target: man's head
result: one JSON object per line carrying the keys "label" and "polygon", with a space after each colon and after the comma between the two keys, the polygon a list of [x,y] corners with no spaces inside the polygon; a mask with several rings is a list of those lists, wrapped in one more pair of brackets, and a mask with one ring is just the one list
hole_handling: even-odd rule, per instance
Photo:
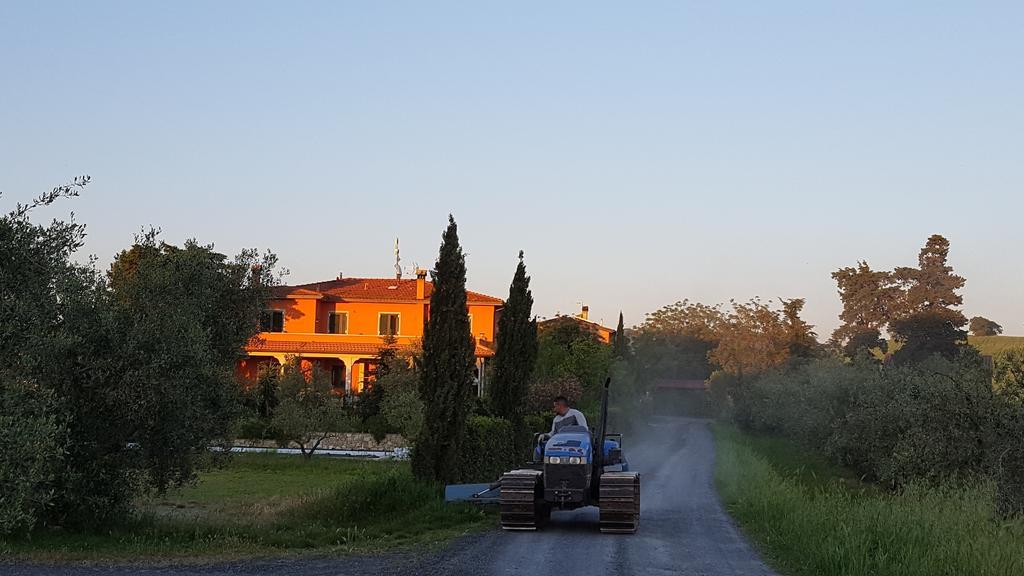
{"label": "man's head", "polygon": [[555,397],[553,401],[553,408],[554,412],[558,415],[563,415],[567,412],[569,408],[569,404],[568,399],[564,396],[560,395]]}

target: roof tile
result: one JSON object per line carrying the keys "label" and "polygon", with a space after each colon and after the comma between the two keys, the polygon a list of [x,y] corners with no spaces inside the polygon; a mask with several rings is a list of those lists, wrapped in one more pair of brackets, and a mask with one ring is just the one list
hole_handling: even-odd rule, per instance
{"label": "roof tile", "polygon": [[[344,278],[344,279],[310,283],[291,286],[282,286],[275,288],[275,296],[284,297],[290,294],[303,294],[318,293],[344,300],[379,300],[384,301],[407,300],[416,300],[416,279],[358,278]],[[467,295],[469,303],[500,305],[504,303],[502,299],[467,290]],[[429,298],[433,290],[433,282],[425,281],[425,298]]]}

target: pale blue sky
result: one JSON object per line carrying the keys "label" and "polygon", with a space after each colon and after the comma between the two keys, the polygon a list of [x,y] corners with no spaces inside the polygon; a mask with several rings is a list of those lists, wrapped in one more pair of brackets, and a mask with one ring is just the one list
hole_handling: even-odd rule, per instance
{"label": "pale blue sky", "polygon": [[864,257],[878,268],[913,264],[928,234],[942,233],[952,240],[952,263],[968,280],[965,312],[990,316],[1013,334],[1024,334],[1022,249],[1024,245],[1024,2],[696,2],[630,3],[254,2],[26,2],[0,4],[0,208],[84,172],[95,179],[83,197],[45,211],[46,218],[74,211],[89,227],[87,250],[105,264],[144,225],[160,226],[170,242],[195,237],[231,254],[245,246],[271,247],[291,271],[289,282],[393,274],[392,243],[400,235],[404,263],[432,264],[448,211],[455,213],[467,252],[471,289],[506,295],[519,248],[526,250],[539,315],[571,311],[584,300],[595,318],[613,323],[621,307],[632,325],[648,311],[681,298],[711,302],[750,298],[806,297],[808,317],[825,337],[837,323],[839,304],[829,272]]}

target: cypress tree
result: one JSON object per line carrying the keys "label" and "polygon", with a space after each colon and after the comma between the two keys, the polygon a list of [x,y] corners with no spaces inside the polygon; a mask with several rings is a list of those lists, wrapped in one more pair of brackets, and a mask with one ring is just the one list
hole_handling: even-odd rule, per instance
{"label": "cypress tree", "polygon": [[526,273],[523,251],[520,251],[518,265],[511,284],[509,294],[498,323],[498,334],[493,383],[491,390],[491,406],[495,415],[511,421],[519,439],[522,428],[522,419],[530,378],[533,372],[538,352],[537,325],[532,313],[533,297],[529,288],[530,278]]}
{"label": "cypress tree", "polygon": [[424,422],[413,454],[412,469],[420,479],[446,482],[459,481],[457,468],[459,449],[465,435],[467,417],[473,390],[474,352],[475,345],[471,335],[467,307],[465,258],[459,243],[455,219],[449,214],[449,224],[443,235],[438,259],[432,272],[433,290],[430,300],[429,319],[425,326],[422,367],[419,390],[424,406]]}
{"label": "cypress tree", "polygon": [[622,312],[620,311],[617,328],[615,332],[613,349],[614,357],[621,359],[626,359],[629,355],[629,344],[627,336],[625,335],[624,320]]}

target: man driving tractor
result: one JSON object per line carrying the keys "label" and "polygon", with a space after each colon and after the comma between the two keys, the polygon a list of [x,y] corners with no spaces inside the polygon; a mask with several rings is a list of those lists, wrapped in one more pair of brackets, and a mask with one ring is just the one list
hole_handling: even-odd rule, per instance
{"label": "man driving tractor", "polygon": [[549,435],[554,435],[562,428],[566,426],[581,426],[587,429],[588,425],[586,419],[582,412],[569,406],[569,401],[565,396],[559,395],[553,400],[553,408],[555,415]]}
{"label": "man driving tractor", "polygon": [[540,459],[543,453],[543,448],[549,439],[563,428],[569,426],[581,426],[589,430],[585,416],[578,410],[570,407],[568,399],[564,395],[559,395],[553,399],[553,410],[555,414],[550,432],[541,434],[537,439],[537,443],[534,449],[534,455],[535,459]]}

